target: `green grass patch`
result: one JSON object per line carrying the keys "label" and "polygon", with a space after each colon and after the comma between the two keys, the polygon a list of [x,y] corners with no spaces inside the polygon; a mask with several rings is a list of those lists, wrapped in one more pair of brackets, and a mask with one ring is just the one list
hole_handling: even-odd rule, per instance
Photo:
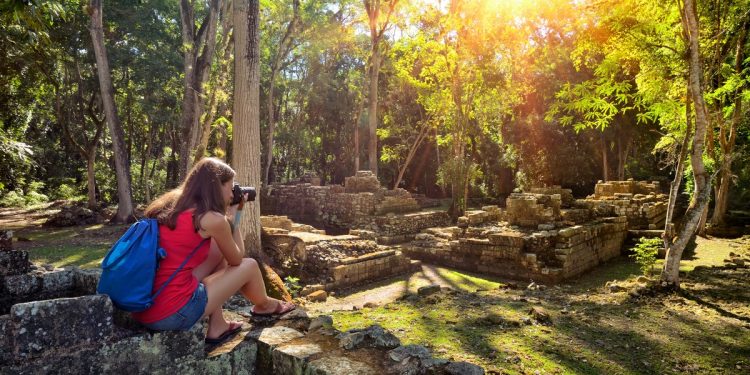
{"label": "green grass patch", "polygon": [[57,246],[46,246],[35,248],[29,251],[30,259],[32,262],[40,264],[50,264],[56,267],[75,266],[83,268],[95,268],[100,266],[102,260],[109,248],[110,247],[98,245],[72,246],[61,245]]}

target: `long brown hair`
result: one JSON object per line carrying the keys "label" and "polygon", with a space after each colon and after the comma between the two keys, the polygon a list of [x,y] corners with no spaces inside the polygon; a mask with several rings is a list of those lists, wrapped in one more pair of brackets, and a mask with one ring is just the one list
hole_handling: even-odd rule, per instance
{"label": "long brown hair", "polygon": [[234,178],[235,172],[231,167],[219,159],[215,158],[204,158],[194,165],[181,185],[177,188],[164,194],[152,202],[145,211],[145,216],[157,219],[160,224],[166,225],[173,230],[176,226],[177,218],[179,214],[188,209],[194,208],[193,219],[194,226],[197,232],[199,219],[208,211],[225,212],[226,205],[221,186]]}

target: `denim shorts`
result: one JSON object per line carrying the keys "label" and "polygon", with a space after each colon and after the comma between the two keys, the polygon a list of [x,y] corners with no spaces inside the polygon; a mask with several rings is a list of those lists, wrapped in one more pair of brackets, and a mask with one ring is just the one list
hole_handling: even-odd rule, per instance
{"label": "denim shorts", "polygon": [[204,313],[207,302],[207,293],[203,282],[199,284],[188,302],[179,310],[173,314],[161,320],[151,323],[143,324],[148,328],[152,330],[163,331],[187,331],[201,318]]}

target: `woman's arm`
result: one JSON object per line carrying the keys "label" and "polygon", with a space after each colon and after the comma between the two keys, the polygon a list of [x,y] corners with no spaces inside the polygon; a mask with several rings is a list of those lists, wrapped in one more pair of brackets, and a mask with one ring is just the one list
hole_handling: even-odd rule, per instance
{"label": "woman's arm", "polygon": [[220,213],[214,211],[210,211],[203,215],[200,221],[200,225],[204,230],[205,234],[214,239],[217,244],[220,251],[227,261],[228,265],[235,266],[240,264],[244,255],[244,243],[238,228],[232,233],[230,219]]}

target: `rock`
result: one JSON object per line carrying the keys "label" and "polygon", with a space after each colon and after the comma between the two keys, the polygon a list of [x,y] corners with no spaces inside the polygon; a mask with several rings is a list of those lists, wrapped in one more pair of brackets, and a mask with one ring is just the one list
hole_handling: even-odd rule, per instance
{"label": "rock", "polygon": [[533,323],[533,322],[531,318],[526,316],[521,318],[521,322],[526,325],[532,325]]}
{"label": "rock", "polygon": [[444,369],[445,373],[449,375],[484,375],[486,371],[479,366],[466,362],[450,362]]}
{"label": "rock", "polygon": [[386,331],[378,325],[373,325],[365,329],[354,329],[340,334],[336,337],[340,340],[339,346],[347,350],[356,349],[366,347],[392,349],[398,347],[400,344],[400,340],[391,333]]}
{"label": "rock", "polygon": [[328,297],[327,293],[323,290],[319,290],[309,294],[307,297],[308,300],[312,302],[324,302],[326,301]]}
{"label": "rock", "polygon": [[624,291],[627,289],[613,282],[608,282],[606,286],[606,287],[610,293],[615,293],[619,292]]}
{"label": "rock", "polygon": [[447,364],[447,360],[434,358],[426,347],[419,345],[407,345],[405,346],[400,346],[388,352],[388,358],[395,362],[392,366],[394,373],[409,375],[410,374],[420,374],[427,373],[430,369]]}
{"label": "rock", "polygon": [[329,328],[333,326],[333,317],[326,315],[322,315],[312,319],[308,327],[308,331],[313,331],[322,328]]}
{"label": "rock", "polygon": [[642,276],[644,275],[640,276],[639,276],[636,281],[639,283],[647,283],[651,281],[651,279],[646,276]]}
{"label": "rock", "polygon": [[436,284],[432,284],[432,285],[425,286],[418,288],[418,295],[423,296],[427,296],[436,293],[440,291],[440,286]]}
{"label": "rock", "polygon": [[546,325],[551,325],[552,323],[551,317],[549,313],[541,307],[537,306],[533,306],[529,311],[529,313],[535,320],[541,324]]}
{"label": "rock", "polygon": [[743,259],[739,258],[734,258],[733,257],[732,262],[738,266],[743,267],[745,266],[745,261]]}
{"label": "rock", "polygon": [[501,283],[498,287],[498,289],[509,289],[511,290],[518,289],[518,285],[514,282],[508,282],[506,283]]}
{"label": "rock", "polygon": [[375,308],[379,306],[380,305],[374,302],[366,302],[363,306],[363,308]]}
{"label": "rock", "polygon": [[307,296],[314,292],[318,291],[325,290],[325,286],[320,284],[315,284],[313,285],[308,285],[304,286],[300,292],[301,297],[302,296]]}

